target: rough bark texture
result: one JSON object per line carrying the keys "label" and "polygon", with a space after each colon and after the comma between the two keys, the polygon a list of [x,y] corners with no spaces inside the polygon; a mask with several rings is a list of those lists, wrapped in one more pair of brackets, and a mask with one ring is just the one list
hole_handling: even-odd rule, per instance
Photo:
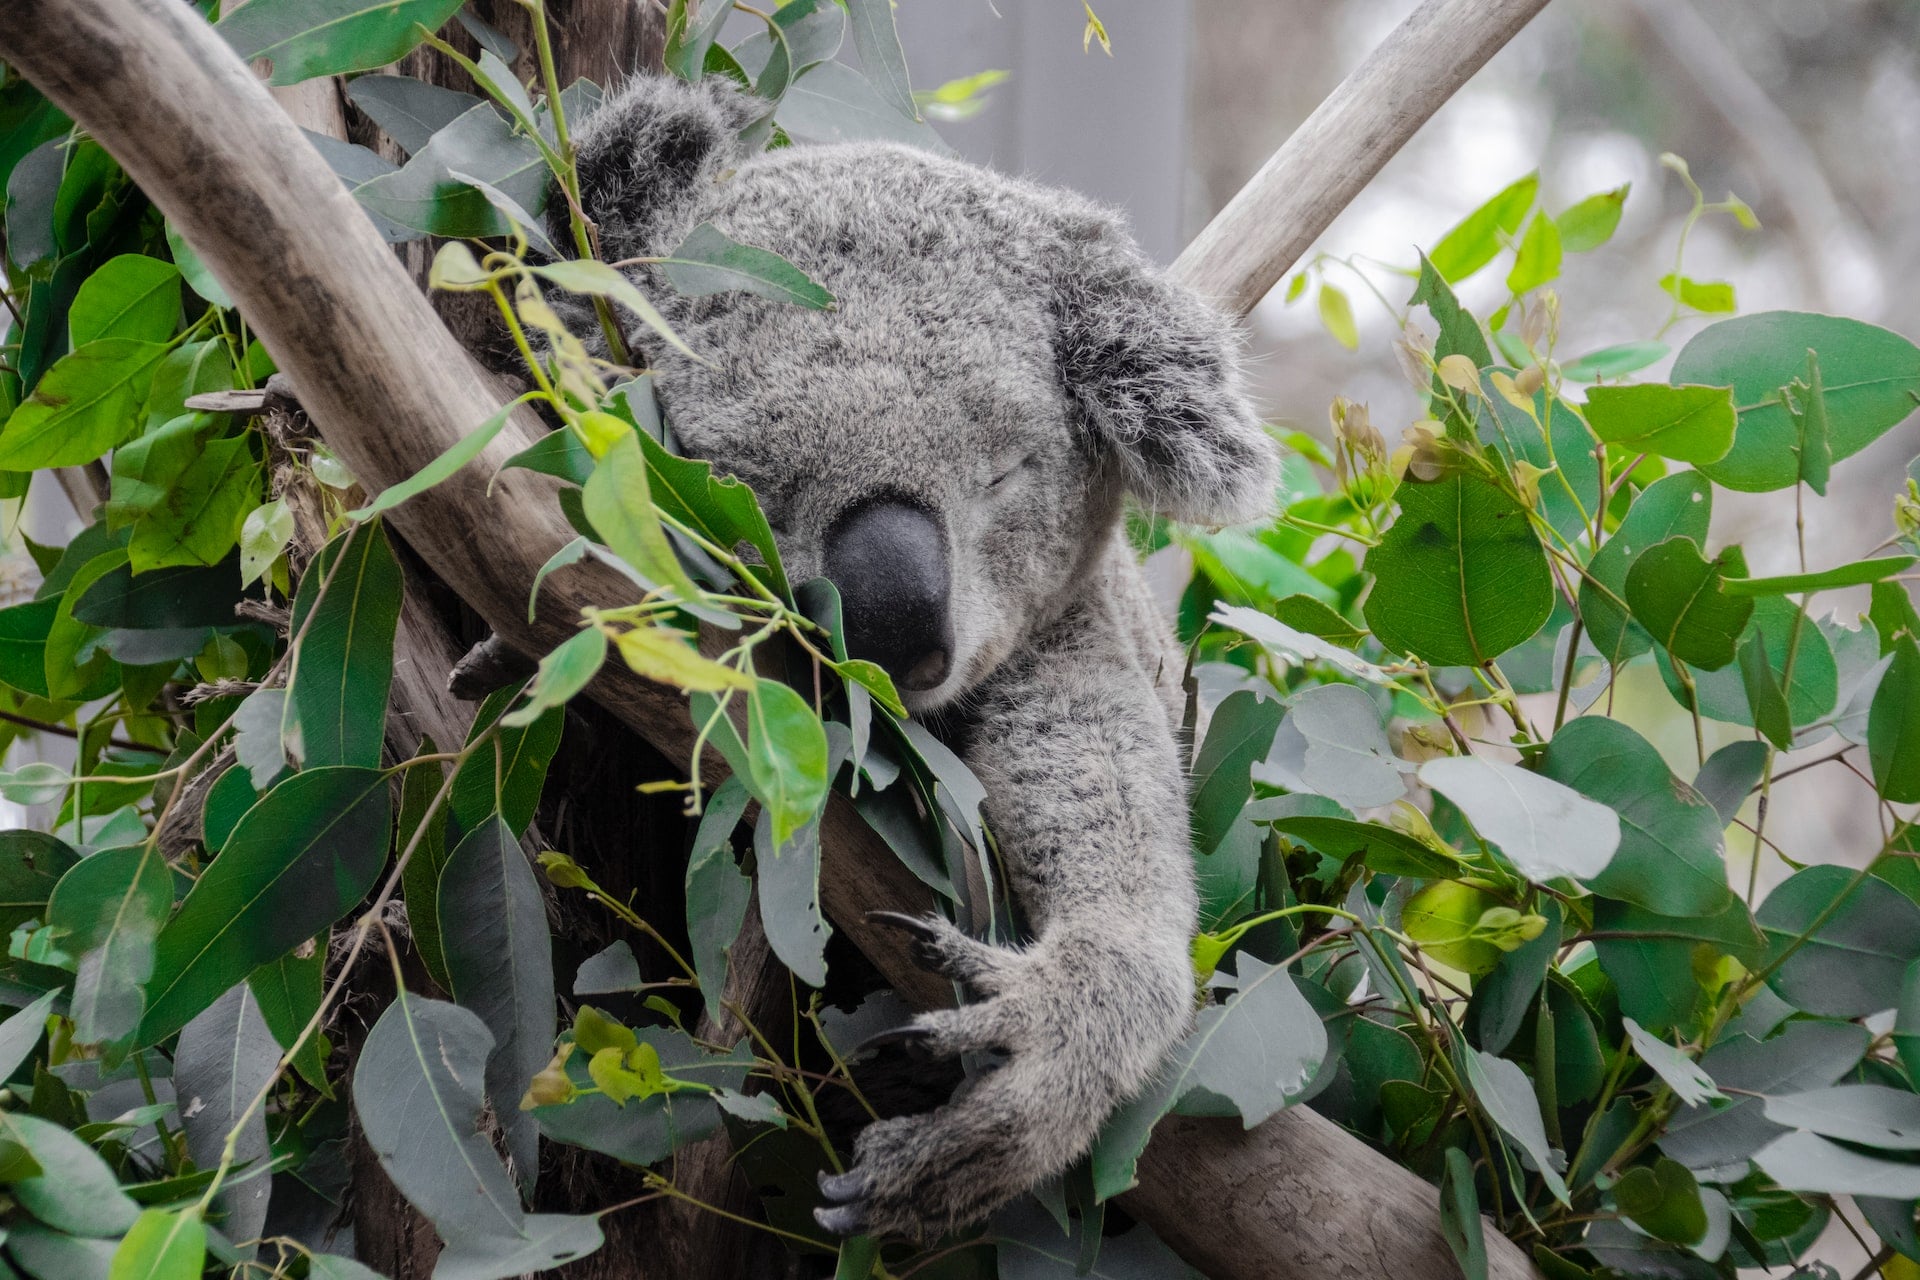
{"label": "rough bark texture", "polygon": [[[371,489],[389,485],[419,469],[502,403],[337,181],[266,92],[188,7],[173,0],[5,0],[0,5],[0,53],[106,146],[209,263],[287,373],[327,442]],[[1127,1206],[1214,1276],[1449,1275],[1455,1267],[1437,1232],[1434,1191],[1424,1183],[1309,1110],[1289,1109],[1250,1134],[1225,1121],[1172,1121],[1155,1137]],[[1295,140],[1194,248],[1185,268],[1207,291],[1250,307],[1376,165],[1545,0],[1435,0],[1389,43],[1388,67],[1345,85]],[[545,480],[520,470],[501,473],[489,498],[487,479],[540,428],[525,418],[511,423],[475,465],[391,515],[395,528],[441,580],[522,652],[541,653],[570,634],[580,606],[628,600],[632,587],[608,569],[587,565],[548,578],[535,624],[526,622],[526,590],[536,568],[571,535]],[[897,938],[866,924],[867,908],[925,909],[927,896],[846,803],[833,804],[823,826],[822,900],[830,917],[911,1003],[944,1003],[945,985],[916,969]],[[679,697],[609,667],[592,696],[671,759],[683,759],[693,736]],[[1517,1248],[1490,1233],[1491,1274],[1504,1280],[1533,1274]],[[609,1264],[639,1263],[623,1249]]]}

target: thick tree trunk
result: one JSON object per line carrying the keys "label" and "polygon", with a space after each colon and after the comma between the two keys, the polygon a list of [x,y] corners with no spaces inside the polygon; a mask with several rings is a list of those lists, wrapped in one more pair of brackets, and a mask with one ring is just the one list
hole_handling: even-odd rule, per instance
{"label": "thick tree trunk", "polygon": [[[0,0],[0,53],[104,144],[207,260],[288,375],[327,442],[371,488],[407,477],[495,411],[502,399],[445,328],[346,192],[264,90],[190,9],[174,0]],[[1438,1231],[1435,1192],[1391,1161],[1307,1110],[1289,1109],[1250,1134],[1225,1121],[1170,1121],[1155,1138],[1128,1206],[1216,1277],[1445,1276],[1455,1267]],[[1433,0],[1389,46],[1389,67],[1351,80],[1226,212],[1183,262],[1198,286],[1245,309],[1262,294],[1368,174],[1545,0]],[[593,563],[552,575],[543,586],[537,623],[526,623],[526,591],[536,568],[571,535],[545,480],[518,469],[487,479],[540,428],[526,416],[511,423],[473,467],[391,514],[393,525],[442,580],[516,648],[540,654],[571,634],[581,606],[629,599],[630,584]],[[829,916],[913,1004],[944,1003],[946,986],[915,968],[898,938],[865,923],[868,908],[924,909],[928,896],[845,802],[834,802],[823,826],[822,898]],[[670,758],[684,758],[693,734],[679,697],[610,667],[591,695]],[[1491,1275],[1507,1280],[1533,1274],[1516,1247],[1490,1233]]]}

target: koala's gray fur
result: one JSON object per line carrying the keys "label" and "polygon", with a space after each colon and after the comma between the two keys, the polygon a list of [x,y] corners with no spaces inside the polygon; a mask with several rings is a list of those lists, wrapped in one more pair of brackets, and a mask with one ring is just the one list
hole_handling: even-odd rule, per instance
{"label": "koala's gray fur", "polygon": [[979,1218],[1082,1156],[1115,1104],[1138,1093],[1188,1026],[1194,1001],[1188,950],[1196,916],[1184,781],[1175,745],[1181,660],[1121,534],[1124,497],[1179,519],[1219,525],[1262,516],[1274,491],[1275,451],[1239,391],[1230,322],[1152,268],[1113,215],[1080,198],[914,149],[865,142],[743,155],[735,139],[754,111],[729,85],[637,78],[578,131],[583,198],[607,261],[667,254],[700,222],[787,257],[837,296],[834,310],[811,311],[742,293],[684,299],[645,265],[633,275],[707,366],[680,357],[636,321],[625,336],[657,369],[657,394],[684,449],[751,483],[767,511],[795,581],[821,573],[823,533],[840,512],[882,493],[936,513],[950,548],[954,645],[949,677],[907,701],[916,714],[956,708],[967,716],[966,760],[987,788],[987,811],[1034,941],[1022,949],[985,945],[943,920],[919,923],[921,955],[978,993],[978,1002],[918,1017],[912,1030],[940,1053],[1004,1049],[1008,1060],[935,1112],[874,1123],[858,1137],[853,1171],[822,1183],[833,1202],[821,1220],[834,1230],[927,1235]]}

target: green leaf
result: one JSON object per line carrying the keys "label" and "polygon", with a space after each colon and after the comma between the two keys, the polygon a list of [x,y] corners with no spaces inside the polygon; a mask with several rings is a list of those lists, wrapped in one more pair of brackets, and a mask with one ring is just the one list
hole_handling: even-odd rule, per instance
{"label": "green leaf", "polygon": [[1730,596],[1764,596],[1819,591],[1881,582],[1912,567],[1917,558],[1911,554],[1860,560],[1824,570],[1760,578],[1727,578],[1723,587]]}
{"label": "green leaf", "polygon": [[1737,309],[1733,286],[1724,282],[1703,282],[1670,273],[1659,279],[1659,287],[1686,307],[1705,313],[1731,313]]}
{"label": "green leaf", "polygon": [[1482,890],[1453,880],[1436,880],[1408,898],[1403,909],[1403,929],[1423,951],[1449,967],[1476,977],[1492,971],[1504,953],[1490,941],[1474,935],[1484,913],[1499,907],[1499,900]]}
{"label": "green leaf", "polygon": [[346,96],[410,156],[424,147],[433,135],[483,100],[475,95],[425,82],[408,76],[383,74],[358,76],[345,85]]}
{"label": "green leaf", "polygon": [[1920,349],[1895,333],[1854,320],[1797,312],[1769,312],[1722,321],[1701,331],[1679,353],[1670,376],[1677,383],[1731,385],[1740,420],[1734,447],[1726,457],[1702,469],[1711,480],[1729,489],[1756,492],[1788,487],[1800,480],[1799,434],[1781,390],[1806,372],[1809,350],[1817,352],[1830,431],[1829,442],[1834,463],[1850,457],[1911,414],[1920,391]]}
{"label": "green leaf", "polygon": [[365,520],[386,511],[450,478],[480,454],[506,424],[520,402],[514,401],[503,406],[493,415],[408,478],[381,491],[367,504],[348,513],[350,519]]}
{"label": "green leaf", "polygon": [[175,264],[187,284],[197,296],[219,308],[232,308],[234,304],[217,279],[198,254],[170,222],[165,226],[165,237]]}
{"label": "green leaf", "polygon": [[848,10],[855,48],[863,68],[881,97],[910,119],[920,118],[909,80],[905,57],[897,30],[891,0],[848,0]]}
{"label": "green leaf", "polygon": [[21,828],[0,831],[0,931],[9,934],[28,919],[45,919],[46,906],[57,883],[80,859],[66,844],[51,835]]}
{"label": "green leaf", "polygon": [[149,1209],[142,1212],[116,1248],[108,1280],[199,1280],[205,1263],[207,1237],[206,1228],[195,1207],[176,1210]]}
{"label": "green leaf", "polygon": [[1643,1029],[1631,1017],[1623,1018],[1623,1024],[1635,1051],[1685,1106],[1697,1106],[1710,1099],[1725,1100],[1723,1095],[1710,1076],[1693,1060],[1674,1047]]}
{"label": "green leaf", "polygon": [[1535,214],[1516,252],[1515,260],[1507,278],[1507,289],[1516,296],[1526,293],[1557,278],[1561,269],[1563,246],[1559,230],[1553,218],[1542,211]]}
{"label": "green leaf", "polygon": [[1193,848],[1207,854],[1217,848],[1239,816],[1251,791],[1251,766],[1266,758],[1284,714],[1284,707],[1271,697],[1263,699],[1248,689],[1229,694],[1215,710],[1192,766],[1190,801]]}
{"label": "green leaf", "polygon": [[774,252],[734,241],[709,222],[700,223],[662,261],[662,271],[671,285],[684,296],[696,297],[731,291],[743,291],[809,309],[829,309],[835,305],[834,296],[786,258]]}
{"label": "green leaf", "polygon": [[1625,201],[1630,191],[1630,183],[1618,188],[1587,197],[1566,209],[1555,220],[1560,230],[1563,249],[1570,253],[1587,252],[1599,247],[1610,239],[1618,225]]}
{"label": "green leaf", "polygon": [[171,263],[137,254],[124,254],[108,260],[87,277],[75,295],[68,318],[72,347],[77,349],[97,339],[114,338],[161,343],[172,337],[180,315],[180,271]]}
{"label": "green leaf", "polygon": [[94,582],[73,606],[73,617],[99,627],[144,630],[232,626],[235,620],[233,607],[239,598],[237,556],[218,565],[204,568],[185,566],[157,570],[134,578],[130,568],[124,565]]}
{"label": "green leaf", "polygon": [[1244,950],[1235,956],[1236,992],[1224,1005],[1209,1005],[1199,1013],[1193,1032],[1170,1052],[1157,1082],[1115,1114],[1095,1142],[1092,1158],[1095,1193],[1102,1198],[1111,1197],[1135,1184],[1135,1165],[1155,1122],[1196,1089],[1220,1098],[1250,1129],[1302,1096],[1329,1050],[1325,1025],[1282,966],[1270,966]]}
{"label": "green leaf", "polygon": [[813,987],[823,987],[827,974],[824,948],[832,932],[821,911],[819,895],[819,824],[816,816],[797,829],[790,840],[781,843],[774,838],[772,812],[764,803],[753,833],[761,920],[772,952],[802,981]]}
{"label": "green leaf", "polygon": [[19,1205],[48,1226],[76,1236],[95,1237],[119,1236],[132,1227],[140,1212],[137,1205],[121,1189],[110,1167],[87,1145],[61,1126],[33,1115],[13,1111],[0,1120],[0,1135],[21,1145],[39,1168],[32,1176],[12,1180],[9,1192]]}
{"label": "green leaf", "polygon": [[1375,823],[1366,823],[1347,818],[1307,813],[1292,813],[1274,819],[1249,806],[1248,814],[1252,819],[1343,862],[1359,854],[1368,869],[1388,875],[1428,878],[1447,877],[1458,871],[1458,863],[1404,832]]}
{"label": "green leaf", "polygon": [[1659,1145],[1668,1156],[1689,1167],[1703,1169],[1746,1160],[1784,1130],[1764,1117],[1760,1095],[1788,1094],[1822,1088],[1835,1083],[1858,1065],[1873,1035],[1858,1025],[1814,1020],[1792,1020],[1767,1041],[1759,1042],[1742,1035],[1726,1036],[1700,1059],[1700,1065],[1730,1098],[1716,1109],[1682,1106],[1670,1119]]}
{"label": "green leaf", "polygon": [[290,85],[316,77],[376,69],[397,61],[420,43],[423,37],[416,25],[436,32],[460,6],[460,0],[254,0],[253,4],[226,15],[215,27],[243,60],[270,59],[273,65],[271,85]]}
{"label": "green leaf", "polygon": [[562,643],[541,660],[533,682],[528,688],[529,701],[501,719],[504,728],[523,728],[560,707],[585,688],[598,672],[605,659],[607,644],[606,634],[597,626],[590,626]]}
{"label": "green leaf", "polygon": [[1640,494],[1615,532],[1593,556],[1579,590],[1580,613],[1596,648],[1614,666],[1647,651],[1653,641],[1626,609],[1626,582],[1633,565],[1648,548],[1673,537],[1683,537],[1704,545],[1711,515],[1711,485],[1696,472],[1687,471],[1661,478]]}
{"label": "green leaf", "polygon": [[1359,338],[1351,303],[1346,293],[1336,286],[1323,280],[1317,294],[1318,312],[1323,325],[1331,336],[1348,350],[1358,350]]}
{"label": "green leaf", "polygon": [[65,874],[48,904],[47,922],[62,934],[61,948],[80,958],[71,1008],[76,1042],[118,1047],[138,1028],[147,1002],[142,990],[155,971],[157,939],[173,905],[173,875],[156,847],[142,845],[95,853]]}
{"label": "green leaf", "polygon": [[103,338],[85,344],[57,360],[36,383],[32,394],[14,410],[0,430],[0,470],[26,471],[88,463],[130,438],[140,428],[139,403],[144,399],[154,370],[166,353],[164,345],[125,338]]}
{"label": "green leaf", "polygon": [[1804,383],[1798,380],[1784,388],[1785,402],[1797,434],[1796,451],[1799,462],[1799,477],[1819,496],[1825,497],[1832,464],[1831,429],[1825,401],[1824,386],[1817,353],[1809,352],[1807,377]]}
{"label": "green leaf", "polygon": [[[246,980],[272,1038],[283,1050],[292,1047],[318,1009],[322,1000],[328,939],[324,935],[255,970]],[[325,1069],[331,1046],[323,1030],[316,1029],[304,1042],[290,1064],[314,1088],[331,1099],[333,1090]],[[410,917],[409,921],[418,947],[418,926]]]}
{"label": "green leaf", "polygon": [[863,73],[844,63],[829,60],[815,67],[790,87],[781,100],[774,118],[781,129],[798,142],[828,143],[860,140],[899,143],[940,154],[951,154],[952,150],[929,124],[903,116]]}
{"label": "green leaf", "polygon": [[90,559],[77,571],[60,601],[49,629],[43,656],[47,690],[54,699],[79,701],[104,696],[118,681],[115,665],[109,654],[98,650],[83,662],[80,655],[97,634],[92,625],[75,617],[71,611],[93,585],[126,567],[126,553],[115,550]]}
{"label": "green leaf", "polygon": [[[432,801],[445,781],[444,767],[438,762],[406,768],[396,835],[396,848],[413,850],[402,872],[402,889],[415,949],[433,978],[444,988],[449,987],[441,947],[437,900],[439,879],[446,860],[447,809],[443,806],[429,814]],[[416,752],[423,756],[439,752],[430,735],[422,738]]]}
{"label": "green leaf", "polygon": [[385,735],[387,694],[393,678],[394,640],[403,593],[401,572],[382,528],[377,525],[354,526],[323,549],[304,573],[291,617],[294,635],[301,635],[289,688],[289,706],[299,722],[305,767],[341,765],[372,767],[379,764]]}
{"label": "green leaf", "polygon": [[464,832],[477,830],[491,814],[498,813],[516,839],[530,826],[544,786],[548,766],[559,744],[564,729],[564,712],[556,705],[524,724],[500,713],[516,699],[519,689],[509,688],[490,694],[477,711],[468,736],[469,744],[498,718],[502,726],[487,746],[475,752],[458,768],[448,803],[454,820]]}
{"label": "green leaf", "polygon": [[1737,421],[1730,392],[1724,387],[1681,385],[1642,384],[1629,386],[1596,386],[1589,390],[1585,407],[1586,420],[1598,438],[1632,453],[1642,452],[1702,466],[1725,457],[1733,444]]}
{"label": "green leaf", "polygon": [[699,361],[700,357],[675,333],[657,309],[625,274],[609,265],[593,260],[552,262],[535,268],[537,274],[569,291],[609,298],[625,306],[672,346],[690,358]]}
{"label": "green leaf", "polygon": [[46,992],[32,1002],[10,1014],[0,1025],[0,1081],[8,1080],[26,1062],[47,1031],[46,1023],[61,992],[57,988]]}
{"label": "green leaf", "polygon": [[[266,1111],[251,1104],[275,1077],[281,1053],[247,984],[232,987],[181,1030],[174,1056],[174,1081],[188,1153],[194,1164],[203,1169],[218,1168],[231,1140],[235,1167],[258,1166],[271,1158]],[[259,1237],[265,1225],[272,1179],[258,1176],[224,1187],[215,1202],[223,1213],[222,1229],[241,1241]]]}
{"label": "green leaf", "polygon": [[484,1023],[469,1010],[402,991],[381,1016],[360,1052],[352,1084],[354,1105],[365,1137],[381,1165],[405,1199],[432,1222],[444,1239],[475,1239],[494,1243],[525,1237],[526,1219],[512,1180],[479,1127],[485,1064],[494,1042]]}
{"label": "green leaf", "polygon": [[1482,385],[1490,411],[1479,414],[1479,438],[1496,450],[1512,471],[1524,462],[1544,473],[1539,480],[1540,508],[1550,524],[1571,542],[1590,527],[1601,500],[1601,485],[1594,440],[1577,412],[1565,401],[1548,395],[1544,388],[1533,395],[1531,415],[1508,400],[1494,384],[1492,369],[1482,374]]}
{"label": "green leaf", "polygon": [[513,829],[496,814],[479,824],[454,849],[441,873],[437,901],[445,966],[456,1000],[479,1015],[493,1036],[484,1079],[523,1190],[531,1194],[538,1165],[538,1129],[517,1104],[534,1077],[552,1056],[556,1019],[551,940],[541,888]]}
{"label": "green leaf", "polygon": [[1526,1074],[1515,1064],[1479,1050],[1469,1050],[1459,1055],[1475,1098],[1498,1129],[1530,1158],[1549,1191],[1564,1204],[1568,1203],[1568,1193],[1549,1146],[1543,1126],[1538,1098]]}
{"label": "green leaf", "polygon": [[265,578],[273,564],[291,540],[295,531],[292,514],[283,499],[276,499],[254,509],[243,519],[239,539],[241,554],[241,584],[243,588]]}
{"label": "green leaf", "polygon": [[1875,1084],[1852,1084],[1764,1099],[1766,1117],[1776,1123],[1844,1141],[1891,1150],[1920,1150],[1920,1097],[1909,1091]]}
{"label": "green leaf", "polygon": [[1641,1165],[1629,1169],[1615,1185],[1614,1196],[1622,1214],[1655,1238],[1682,1245],[1698,1243],[1707,1234],[1708,1220],[1697,1182],[1691,1172],[1670,1158],[1662,1157],[1653,1166]]}
{"label": "green leaf", "polygon": [[1333,684],[1308,688],[1295,695],[1266,761],[1273,781],[1285,780],[1290,789],[1314,792],[1353,810],[1391,804],[1405,794],[1404,765],[1392,752],[1377,705],[1363,690],[1351,685]]}
{"label": "green leaf", "polygon": [[152,1044],[171,1034],[253,970],[315,937],[351,910],[371,888],[386,857],[391,824],[390,786],[384,773],[366,768],[327,767],[304,770],[278,785],[246,813],[221,852],[200,877],[158,939],[154,974],[147,986],[148,1007],[140,1029],[141,1043]]}
{"label": "green leaf", "polygon": [[647,463],[639,442],[640,432],[631,430],[617,438],[598,461],[581,494],[586,517],[611,550],[651,584],[673,590],[683,599],[696,600],[700,594],[669,545],[651,498]]}
{"label": "green leaf", "polygon": [[1915,960],[1908,968],[1903,979],[1892,1037],[1900,1059],[1911,1077],[1920,1078],[1920,960]]}
{"label": "green leaf", "polygon": [[708,797],[685,875],[686,918],[694,965],[709,1018],[718,1025],[724,1013],[721,1000],[727,974],[728,951],[739,935],[751,897],[752,881],[738,869],[731,843],[732,833],[743,815],[750,797],[738,778],[729,778]]}
{"label": "green leaf", "polygon": [[1620,818],[1612,809],[1594,802],[1563,783],[1519,767],[1481,757],[1432,758],[1420,767],[1419,778],[1458,807],[1482,838],[1492,842],[1522,874],[1539,883],[1564,876],[1585,879],[1597,876],[1608,867],[1623,839]]}
{"label": "green leaf", "polygon": [[1920,648],[1913,636],[1904,634],[1895,642],[1890,663],[1873,695],[1868,724],[1868,745],[1873,776],[1878,790],[1886,800],[1903,803],[1920,800]]}
{"label": "green leaf", "polygon": [[49,697],[45,657],[48,637],[54,620],[68,604],[63,597],[52,597],[0,610],[0,681],[24,694],[44,699]]}
{"label": "green leaf", "polygon": [[1477,320],[1461,306],[1443,275],[1428,258],[1422,255],[1420,275],[1409,305],[1426,305],[1439,329],[1433,354],[1436,361],[1452,354],[1462,354],[1472,360],[1476,368],[1486,368],[1493,363],[1492,355]]}
{"label": "green leaf", "polygon": [[1554,736],[1540,763],[1541,774],[1611,808],[1619,816],[1620,847],[1605,868],[1587,882],[1594,892],[1671,916],[1705,916],[1725,908],[1730,898],[1720,840],[1724,825],[1717,811],[1692,788],[1672,775],[1657,748],[1625,724],[1598,715],[1569,720]]}
{"label": "green leaf", "polygon": [[504,1247],[498,1239],[462,1237],[452,1240],[439,1256],[433,1272],[434,1280],[512,1280],[529,1273],[550,1272],[598,1250],[605,1241],[596,1215],[529,1214],[524,1221],[523,1236]]}
{"label": "green leaf", "polygon": [[1493,1053],[1504,1052],[1522,1026],[1528,1013],[1538,1008],[1540,990],[1550,964],[1563,944],[1563,912],[1557,901],[1543,896],[1539,909],[1546,922],[1538,936],[1516,948],[1501,954],[1493,969],[1474,984],[1467,1017],[1478,1047]]}
{"label": "green leaf", "polygon": [[1353,648],[1366,638],[1367,632],[1321,601],[1304,594],[1293,594],[1275,602],[1268,611],[1277,621],[1298,631],[1317,636],[1347,648]]}
{"label": "green leaf", "polygon": [[1498,193],[1463,219],[1438,241],[1428,256],[1436,271],[1450,284],[1460,283],[1487,265],[1504,247],[1505,239],[1518,231],[1527,213],[1532,210],[1538,193],[1539,179],[1537,173],[1526,175]]}
{"label": "green leaf", "polygon": [[782,597],[790,595],[789,583],[770,527],[751,487],[731,476],[716,476],[709,462],[674,455],[645,432],[639,432],[639,441],[648,463],[650,495],[659,510],[679,520],[719,546],[733,551],[744,541],[760,554],[762,564],[753,570],[764,574],[767,584]]}
{"label": "green leaf", "polygon": [[1461,1269],[1463,1280],[1488,1280],[1488,1266],[1483,1225],[1474,1183],[1473,1161],[1459,1147],[1449,1147],[1445,1154],[1445,1165],[1440,1184],[1440,1211],[1442,1232]]}
{"label": "green leaf", "polygon": [[701,78],[708,54],[726,19],[732,12],[731,7],[718,7],[700,11],[698,25],[690,25],[687,20],[687,6],[684,0],[676,0],[669,11],[663,61],[666,69],[682,79],[693,82]]}
{"label": "green leaf", "polygon": [[828,784],[828,745],[824,728],[810,705],[794,689],[774,680],[762,679],[747,692],[747,754],[750,790],[771,815],[773,844],[785,846],[799,828],[812,820],[825,800]]}
{"label": "green leaf", "polygon": [[[1774,682],[1783,687],[1793,725],[1806,726],[1825,718],[1834,709],[1838,694],[1838,663],[1825,631],[1806,617],[1800,607],[1784,597],[1753,597],[1754,610],[1741,638],[1757,633],[1762,639]],[[1737,665],[1717,670],[1693,672],[1692,677],[1700,710],[1706,717],[1751,726],[1754,716],[1746,695],[1744,678]],[[1688,705],[1687,694],[1664,651],[1657,656],[1670,691],[1682,707]]]}
{"label": "green leaf", "polygon": [[542,205],[550,172],[537,144],[520,133],[488,103],[480,103],[441,130],[399,170],[370,178],[352,190],[360,204],[413,231],[452,238],[503,236],[510,232],[508,220],[480,190],[455,173],[484,181],[523,208],[537,215]]}
{"label": "green leaf", "polygon": [[245,436],[207,441],[177,476],[171,477],[161,497],[135,520],[128,552],[135,574],[173,565],[213,565],[221,562],[237,543],[245,517],[259,503],[262,473]]}
{"label": "green leaf", "polygon": [[1534,636],[1552,612],[1553,587],[1545,552],[1528,525],[1525,510],[1487,481],[1460,472],[1431,482],[1403,484],[1398,491],[1401,514],[1366,558],[1363,568],[1376,578],[1363,612],[1375,636],[1390,649],[1415,656],[1435,665],[1479,665]]}
{"label": "green leaf", "polygon": [[1762,962],[1765,945],[1744,904],[1735,896],[1719,914],[1696,917],[1671,917],[1621,902],[1598,899],[1594,906],[1594,942],[1602,970],[1613,982],[1623,1012],[1656,1033],[1691,1020],[1703,994],[1693,966],[1696,954],[1731,955],[1753,968]]}
{"label": "green leaf", "polygon": [[1750,715],[1755,728],[1778,749],[1787,750],[1792,746],[1793,729],[1788,702],[1768,659],[1763,635],[1756,631],[1750,631],[1738,650],[1739,669]]}
{"label": "green leaf", "polygon": [[[1769,942],[1769,960],[1780,964],[1767,978],[1774,991],[1800,1011],[1826,1016],[1855,1017],[1897,1007],[1906,968],[1920,956],[1920,907],[1884,880],[1870,874],[1852,888],[1856,872],[1837,865],[1815,865],[1798,872],[1772,890],[1755,915]],[[1796,946],[1802,934],[1811,935]]]}
{"label": "green leaf", "polygon": [[1854,1151],[1810,1132],[1794,1131],[1774,1140],[1752,1156],[1763,1173],[1783,1190],[1912,1200],[1920,1197],[1920,1166],[1877,1159]]}
{"label": "green leaf", "polygon": [[582,486],[593,471],[594,459],[574,431],[557,430],[548,433],[534,444],[510,457],[502,466],[502,470],[518,467],[553,476]]}
{"label": "green leaf", "polygon": [[1738,640],[1754,610],[1751,601],[1726,594],[1721,566],[1728,562],[1725,552],[1713,562],[1707,561],[1691,538],[1675,535],[1640,553],[1627,574],[1625,596],[1635,620],[1647,629],[1656,642],[1677,659],[1704,670],[1716,670],[1733,662]]}
{"label": "green leaf", "polygon": [[1620,344],[1594,350],[1564,364],[1561,369],[1562,377],[1569,382],[1582,383],[1621,377],[1655,364],[1669,353],[1670,349],[1664,342],[1640,341]]}

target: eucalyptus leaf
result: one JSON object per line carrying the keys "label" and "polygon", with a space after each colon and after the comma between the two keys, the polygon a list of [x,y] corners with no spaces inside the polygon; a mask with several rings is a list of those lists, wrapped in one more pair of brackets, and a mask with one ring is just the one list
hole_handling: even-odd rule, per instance
{"label": "eucalyptus leaf", "polygon": [[1497,845],[1522,874],[1539,882],[1559,877],[1594,878],[1608,867],[1622,841],[1621,821],[1615,811],[1546,776],[1480,757],[1446,757],[1427,761],[1419,770],[1419,779],[1458,806],[1482,837]]}

